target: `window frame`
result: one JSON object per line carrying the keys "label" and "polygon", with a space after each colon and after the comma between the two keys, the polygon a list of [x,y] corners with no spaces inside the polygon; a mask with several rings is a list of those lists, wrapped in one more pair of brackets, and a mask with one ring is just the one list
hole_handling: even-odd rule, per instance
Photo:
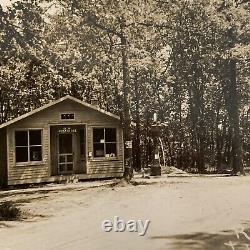
{"label": "window frame", "polygon": [[[19,128],[14,130],[14,157],[15,165],[18,166],[36,165],[40,165],[43,164],[43,158],[44,154],[43,149],[44,151],[43,146],[44,142],[43,137],[43,128]],[[28,161],[21,162],[17,162],[16,159],[16,148],[18,147],[26,147],[28,150]],[[28,145],[26,146],[16,146],[16,132],[18,132],[19,131],[23,131],[27,132]],[[38,131],[36,130],[41,131],[41,145],[30,145],[30,131]],[[33,147],[41,147],[41,161],[30,161],[30,148]]]}
{"label": "window frame", "polygon": [[[86,160],[87,158],[87,129],[85,124],[84,127],[85,128],[80,128],[79,131],[79,135],[80,139],[79,137],[80,151],[80,159],[82,160]],[[83,137],[81,137],[81,132],[80,132],[81,130],[85,132],[84,133]],[[80,140],[83,139],[83,141]]]}
{"label": "window frame", "polygon": [[[118,146],[119,142],[118,135],[118,128],[115,126],[103,126],[97,127],[99,126],[95,126],[93,127],[92,128],[92,159],[96,161],[101,160],[117,160],[118,158],[118,153],[119,149]],[[98,157],[94,156],[94,143],[95,145],[94,138],[94,129],[103,129],[104,131],[104,140],[105,140],[103,144],[104,144],[104,156],[102,156]],[[116,131],[116,141],[114,142],[106,142],[105,137],[105,129],[115,129]],[[116,144],[116,156],[110,157],[106,157],[106,144]]]}

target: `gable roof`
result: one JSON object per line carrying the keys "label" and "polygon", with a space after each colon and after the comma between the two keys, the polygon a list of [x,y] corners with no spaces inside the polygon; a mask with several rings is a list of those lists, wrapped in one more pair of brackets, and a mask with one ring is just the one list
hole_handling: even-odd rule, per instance
{"label": "gable roof", "polygon": [[32,115],[48,108],[62,102],[66,100],[71,100],[86,107],[90,108],[97,111],[101,113],[109,116],[116,119],[120,120],[120,117],[104,110],[99,108],[95,106],[80,100],[69,95],[66,96],[61,98],[55,101],[51,101],[51,102],[45,105],[31,111],[27,113],[9,121],[0,125],[0,129],[10,125],[28,117]]}

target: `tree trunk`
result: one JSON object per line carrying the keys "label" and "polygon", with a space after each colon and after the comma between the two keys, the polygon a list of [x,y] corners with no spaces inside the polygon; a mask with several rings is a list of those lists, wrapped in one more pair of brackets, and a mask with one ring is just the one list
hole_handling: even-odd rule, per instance
{"label": "tree trunk", "polygon": [[[232,132],[232,152],[231,150],[232,162],[233,174],[237,174],[239,172],[244,175],[244,171],[242,161],[242,157],[241,140],[239,124],[239,98],[237,84],[237,67],[236,60],[232,58],[231,54],[230,57],[227,61],[226,65],[228,77],[228,83],[225,89],[225,98],[227,102],[227,107],[230,125]],[[234,48],[237,41],[236,29],[236,25],[234,23],[230,14],[226,14],[226,18],[228,22],[228,28],[227,33],[228,45],[229,49]],[[233,1],[233,6],[236,7],[240,4],[245,2],[241,2]],[[221,12],[229,5],[223,5],[220,9]]]}
{"label": "tree trunk", "polygon": [[239,98],[237,89],[236,68],[236,60],[231,58],[228,62],[229,75],[228,90],[229,100],[228,104],[229,118],[231,124],[232,130],[232,154],[233,160],[232,162],[233,174],[237,174],[239,172],[242,174],[244,174],[243,166],[242,161],[241,140],[239,124]]}
{"label": "tree trunk", "polygon": [[222,141],[221,128],[219,128],[219,116],[220,106],[221,105],[217,104],[216,119],[215,130],[216,128],[216,169],[219,174],[222,170],[221,166],[222,162]]}

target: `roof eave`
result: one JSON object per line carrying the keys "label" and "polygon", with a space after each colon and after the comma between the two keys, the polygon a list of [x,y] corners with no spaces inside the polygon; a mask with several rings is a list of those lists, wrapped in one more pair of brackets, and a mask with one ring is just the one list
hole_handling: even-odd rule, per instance
{"label": "roof eave", "polygon": [[29,112],[20,116],[0,125],[0,129],[1,129],[15,123],[28,117],[34,114],[46,109],[59,103],[63,101],[68,99],[76,102],[86,107],[88,107],[102,113],[111,117],[115,119],[120,120],[120,117],[104,110],[99,108],[95,106],[80,100],[69,95],[67,95],[57,100],[53,101]]}

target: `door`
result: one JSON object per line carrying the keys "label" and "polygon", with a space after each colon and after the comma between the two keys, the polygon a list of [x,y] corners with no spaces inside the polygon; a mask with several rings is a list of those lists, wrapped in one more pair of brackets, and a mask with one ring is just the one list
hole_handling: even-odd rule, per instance
{"label": "door", "polygon": [[63,174],[72,173],[74,168],[74,162],[73,143],[73,138],[72,133],[67,133],[63,134],[63,133],[58,135],[58,170],[59,174]]}

